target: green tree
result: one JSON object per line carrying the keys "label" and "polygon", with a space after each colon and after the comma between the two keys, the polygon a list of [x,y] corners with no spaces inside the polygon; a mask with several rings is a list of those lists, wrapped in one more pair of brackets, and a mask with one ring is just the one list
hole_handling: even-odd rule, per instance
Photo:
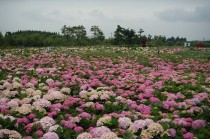
{"label": "green tree", "polygon": [[125,29],[124,32],[126,45],[127,43],[129,46],[134,44],[135,38],[136,35],[134,30],[132,29]]}
{"label": "green tree", "polygon": [[64,25],[61,30],[62,33],[67,40],[68,43],[71,43],[69,42],[73,39],[73,35],[74,33],[73,28],[69,27],[71,26],[67,27],[66,25]]}
{"label": "green tree", "polygon": [[147,39],[149,43],[152,39],[152,35],[149,34],[147,38]]}
{"label": "green tree", "polygon": [[[142,36],[142,33],[145,31],[143,29],[139,29],[138,33],[137,44],[139,44],[140,43],[141,46],[143,43],[142,42],[146,42],[144,40],[147,40],[145,39],[145,36]],[[144,47],[145,47],[145,44]],[[143,41],[142,41],[143,40]],[[145,43],[146,44],[146,43]]]}
{"label": "green tree", "polygon": [[0,31],[0,46],[3,46],[3,38],[4,40],[2,33]]}
{"label": "green tree", "polygon": [[151,42],[154,46],[161,46],[166,44],[166,37],[161,35],[155,35]]}
{"label": "green tree", "polygon": [[87,40],[87,35],[86,37],[87,34],[84,26],[81,25],[77,26],[72,27],[73,33],[74,40],[75,38],[78,46],[79,44],[79,46],[84,45],[86,40]]}
{"label": "green tree", "polygon": [[122,45],[122,44],[130,46],[136,43],[137,41],[135,40],[138,40],[138,36],[136,35],[135,30],[131,29],[127,29],[123,28],[119,25],[118,25],[114,35],[114,41],[116,45]]}
{"label": "green tree", "polygon": [[64,43],[60,43],[65,41],[64,37],[56,33],[47,32],[43,31],[33,31],[27,30],[29,31],[23,31],[11,32],[7,32],[5,35],[4,39],[5,45],[20,46],[29,46],[27,47],[33,46],[37,47],[38,46],[45,46],[54,45],[58,45],[57,41],[59,37],[59,41],[60,45],[67,45]]}
{"label": "green tree", "polygon": [[114,33],[114,44],[119,45],[121,45],[125,43],[124,41],[125,37],[125,34],[124,36],[125,29],[123,28],[119,25],[117,25],[117,28],[115,32]]}
{"label": "green tree", "polygon": [[5,45],[9,46],[14,45],[14,38],[12,37],[12,33],[10,32],[6,32],[5,35],[4,39]]}
{"label": "green tree", "polygon": [[140,38],[142,35],[142,34],[144,31],[145,30],[141,29],[138,31]]}
{"label": "green tree", "polygon": [[97,26],[92,26],[90,30],[93,34],[92,38],[90,39],[92,39],[94,44],[97,44],[102,42],[105,38],[104,34],[101,29]]}

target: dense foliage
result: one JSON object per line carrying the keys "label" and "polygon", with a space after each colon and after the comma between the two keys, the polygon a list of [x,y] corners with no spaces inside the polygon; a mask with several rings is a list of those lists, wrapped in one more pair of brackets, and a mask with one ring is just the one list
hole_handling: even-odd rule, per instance
{"label": "dense foliage", "polygon": [[[145,30],[141,29],[138,31],[133,30],[135,29],[126,28],[128,29],[121,27],[123,26],[117,25],[116,31],[115,29],[114,33],[114,37],[112,38],[105,38],[103,31],[97,26],[95,25],[90,28],[91,36],[87,36],[87,32],[84,26],[83,25],[73,26],[68,26],[64,25],[61,29],[61,33],[40,31],[35,31],[31,30],[12,32],[6,32],[4,36],[0,32],[0,46],[5,46],[3,47],[12,46],[32,47],[49,46],[85,46],[90,45],[88,46],[95,45],[105,45],[130,46],[142,46],[142,45],[144,41],[147,46],[184,46],[184,42],[188,41],[187,40],[186,38],[178,37],[174,37],[166,38],[165,36],[161,35],[153,35],[155,36],[149,35],[147,36],[143,34]],[[210,46],[210,42],[206,41],[203,44],[204,47],[208,47]],[[194,47],[196,43],[197,42],[191,42]]]}
{"label": "dense foliage", "polygon": [[47,46],[52,45],[56,46],[60,45],[64,45],[66,40],[60,35],[57,33],[46,32],[40,31],[19,31],[15,32],[6,32],[6,33],[3,40],[5,46],[31,46],[37,47],[42,46]]}

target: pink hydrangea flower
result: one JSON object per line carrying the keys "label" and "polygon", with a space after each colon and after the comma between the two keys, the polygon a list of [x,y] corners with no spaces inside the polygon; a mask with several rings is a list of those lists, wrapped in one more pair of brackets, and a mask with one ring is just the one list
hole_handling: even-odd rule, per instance
{"label": "pink hydrangea flower", "polygon": [[137,108],[137,110],[141,112],[143,114],[150,114],[151,112],[151,107],[147,106],[143,104],[140,104]]}
{"label": "pink hydrangea flower", "polygon": [[31,119],[33,119],[37,116],[34,114],[29,114],[28,118]]}
{"label": "pink hydrangea flower", "polygon": [[74,129],[75,132],[82,132],[83,130],[84,129],[80,126],[76,126]]}
{"label": "pink hydrangea flower", "polygon": [[58,111],[64,106],[62,104],[58,103],[56,104],[52,104],[50,107],[51,111]]}
{"label": "pink hydrangea flower", "polygon": [[36,134],[40,137],[43,136],[43,131],[39,130],[37,132],[36,130]]}
{"label": "pink hydrangea flower", "polygon": [[105,109],[103,105],[97,102],[95,104],[96,109],[99,110],[104,110]]}
{"label": "pink hydrangea flower", "polygon": [[176,135],[176,130],[172,128],[168,129],[169,136],[171,137],[175,137]]}
{"label": "pink hydrangea flower", "polygon": [[27,136],[23,139],[33,139],[31,136]]}
{"label": "pink hydrangea flower", "polygon": [[153,97],[150,98],[151,103],[159,102],[161,101],[157,98]]}
{"label": "pink hydrangea flower", "polygon": [[189,132],[188,132],[184,134],[183,133],[183,138],[186,139],[193,139],[193,133]]}
{"label": "pink hydrangea flower", "polygon": [[192,128],[195,129],[199,129],[205,127],[206,123],[204,120],[196,120],[192,122]]}
{"label": "pink hydrangea flower", "polygon": [[92,116],[88,113],[84,112],[83,112],[77,116],[80,117],[84,118],[91,119]]}
{"label": "pink hydrangea flower", "polygon": [[[66,121],[62,120],[61,123],[67,128],[71,128],[72,130],[75,126],[76,128],[76,124],[75,124],[70,121]],[[64,122],[63,123],[63,121],[64,121]]]}

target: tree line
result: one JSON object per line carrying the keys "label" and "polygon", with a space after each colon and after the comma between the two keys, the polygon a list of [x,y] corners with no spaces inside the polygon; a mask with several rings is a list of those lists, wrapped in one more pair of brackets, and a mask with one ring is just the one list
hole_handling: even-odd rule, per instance
{"label": "tree line", "polygon": [[149,35],[143,35],[144,31],[143,29],[139,29],[138,31],[133,30],[135,29],[125,28],[121,26],[119,24],[114,32],[114,37],[110,38],[105,38],[105,36],[103,32],[99,27],[95,25],[90,28],[91,36],[87,36],[86,28],[82,25],[74,26],[68,26],[64,25],[61,29],[61,34],[56,32],[37,31],[29,30],[21,31],[21,30],[14,32],[6,32],[4,36],[0,31],[0,46],[18,46],[29,47],[58,46],[75,46],[98,45],[104,45],[104,44],[124,46],[137,46],[142,45],[146,41],[148,46],[158,46],[165,45],[169,46],[178,45],[184,45],[182,44],[188,40],[186,38],[174,37],[166,38],[165,36],[161,35],[153,35],[155,36]]}

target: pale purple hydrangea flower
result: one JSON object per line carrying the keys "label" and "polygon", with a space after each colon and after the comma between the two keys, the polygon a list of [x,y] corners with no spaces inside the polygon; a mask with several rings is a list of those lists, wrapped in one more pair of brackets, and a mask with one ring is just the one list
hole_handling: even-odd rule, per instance
{"label": "pale purple hydrangea flower", "polygon": [[126,117],[121,117],[123,118],[119,118],[118,120],[119,126],[118,124],[119,128],[127,129],[132,123],[130,118]]}
{"label": "pale purple hydrangea flower", "polygon": [[108,128],[104,126],[100,126],[102,127],[97,127],[90,130],[91,135],[96,138],[102,137],[100,136],[103,134],[109,132],[110,132],[112,131]]}
{"label": "pale purple hydrangea flower", "polygon": [[59,139],[59,136],[54,132],[48,132],[43,135],[43,139]]}
{"label": "pale purple hydrangea flower", "polygon": [[171,128],[167,130],[169,134],[170,137],[175,137],[176,135],[176,130],[172,128]]}
{"label": "pale purple hydrangea flower", "polygon": [[139,120],[133,121],[135,122],[131,124],[128,130],[132,132],[137,132],[140,128],[142,130],[146,128],[146,127],[152,123],[153,123],[155,122],[151,119],[147,119],[143,120]]}

